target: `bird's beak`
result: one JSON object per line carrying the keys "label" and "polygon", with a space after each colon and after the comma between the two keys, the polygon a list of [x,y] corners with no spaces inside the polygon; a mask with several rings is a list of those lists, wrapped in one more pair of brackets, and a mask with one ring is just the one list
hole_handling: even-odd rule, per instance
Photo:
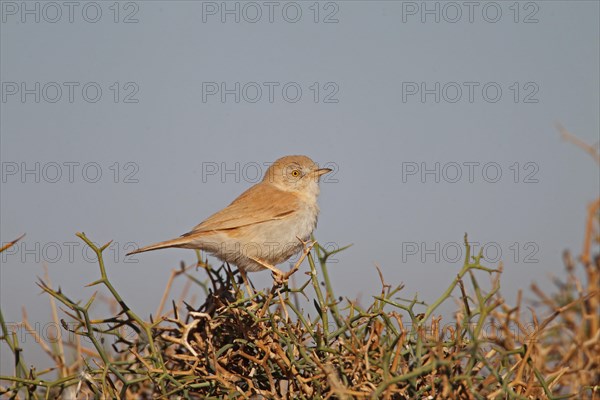
{"label": "bird's beak", "polygon": [[328,168],[322,168],[314,171],[315,176],[318,177],[327,173],[332,172],[332,169]]}

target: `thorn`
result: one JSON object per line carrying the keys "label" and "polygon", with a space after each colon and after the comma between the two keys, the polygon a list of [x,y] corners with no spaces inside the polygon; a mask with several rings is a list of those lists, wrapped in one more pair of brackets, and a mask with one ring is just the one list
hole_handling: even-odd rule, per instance
{"label": "thorn", "polygon": [[85,285],[85,287],[91,287],[104,282],[104,279],[102,278],[89,284]]}
{"label": "thorn", "polygon": [[100,248],[100,251],[104,251],[113,241],[114,240],[111,240],[108,242]]}
{"label": "thorn", "polygon": [[26,234],[24,233],[16,239],[8,243],[1,248],[0,249],[0,253],[11,247],[24,237],[25,237]]}

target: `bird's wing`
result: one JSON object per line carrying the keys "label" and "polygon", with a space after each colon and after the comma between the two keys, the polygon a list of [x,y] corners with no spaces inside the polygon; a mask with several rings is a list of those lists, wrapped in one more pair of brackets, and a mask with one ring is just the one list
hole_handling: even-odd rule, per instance
{"label": "bird's wing", "polygon": [[236,229],[244,226],[251,225],[268,221],[281,219],[296,212],[299,207],[299,200],[297,196],[289,192],[283,191],[271,185],[260,184],[250,188],[233,201],[230,205],[211,216],[196,226],[189,232],[182,236],[188,236],[200,233]]}

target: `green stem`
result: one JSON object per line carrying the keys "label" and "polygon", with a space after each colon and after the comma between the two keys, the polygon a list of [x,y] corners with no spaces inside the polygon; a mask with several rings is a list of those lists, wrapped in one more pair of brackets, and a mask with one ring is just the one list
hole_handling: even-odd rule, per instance
{"label": "green stem", "polygon": [[102,252],[110,245],[111,241],[99,248],[82,233],[75,234],[80,238],[94,251],[98,259],[101,275],[101,279],[95,283],[103,283],[108,289],[117,302],[120,304],[123,310],[130,319],[135,321],[143,330],[146,336],[150,350],[150,353],[153,355],[152,360],[154,366],[158,368],[164,366],[161,353],[156,350],[151,330],[151,326],[144,321],[127,306],[120,295],[112,285],[108,279],[103,259]]}
{"label": "green stem", "polygon": [[320,286],[316,269],[314,261],[310,252],[307,257],[308,258],[311,271],[311,278],[314,289],[316,293],[319,304],[320,309],[320,316],[323,323],[324,337],[327,341],[329,337],[328,314],[328,306],[323,296]]}

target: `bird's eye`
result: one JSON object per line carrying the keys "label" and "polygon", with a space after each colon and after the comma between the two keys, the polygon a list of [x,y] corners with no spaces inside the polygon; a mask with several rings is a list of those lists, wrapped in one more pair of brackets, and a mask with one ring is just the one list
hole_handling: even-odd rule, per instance
{"label": "bird's eye", "polygon": [[299,177],[300,175],[300,171],[296,169],[294,169],[291,173],[292,176],[295,177]]}

